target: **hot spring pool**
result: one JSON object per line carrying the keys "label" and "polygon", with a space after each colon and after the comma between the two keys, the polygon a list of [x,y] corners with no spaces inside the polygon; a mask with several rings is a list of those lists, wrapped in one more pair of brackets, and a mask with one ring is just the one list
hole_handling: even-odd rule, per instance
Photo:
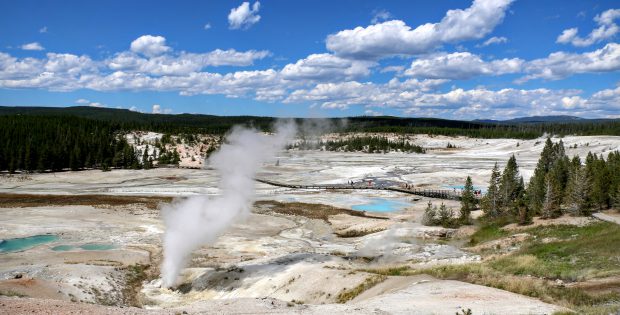
{"label": "hot spring pool", "polygon": [[28,237],[8,239],[4,240],[0,240],[0,253],[7,252],[14,252],[26,250],[37,246],[43,244],[53,242],[58,240],[58,236],[54,235],[37,235]]}
{"label": "hot spring pool", "polygon": [[351,207],[354,210],[360,211],[377,212],[388,212],[401,210],[411,205],[410,203],[404,201],[387,199],[379,198],[374,198],[371,202],[363,204],[355,205]]}
{"label": "hot spring pool", "polygon": [[50,248],[54,251],[68,251],[74,249],[74,246],[70,245],[60,245]]}
{"label": "hot spring pool", "polygon": [[92,243],[88,243],[90,244],[85,244],[78,247],[84,250],[108,250],[115,249],[116,247],[116,245],[112,244],[104,244]]}
{"label": "hot spring pool", "polygon": [[67,251],[80,249],[85,250],[108,250],[115,249],[118,247],[114,244],[94,243],[87,243],[89,244],[84,244],[79,246],[75,245],[59,245],[52,248],[53,251]]}

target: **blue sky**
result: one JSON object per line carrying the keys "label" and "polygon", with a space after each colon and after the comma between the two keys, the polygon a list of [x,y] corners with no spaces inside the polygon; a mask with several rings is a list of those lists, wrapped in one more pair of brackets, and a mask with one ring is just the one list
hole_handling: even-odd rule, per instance
{"label": "blue sky", "polygon": [[620,26],[620,6],[617,1],[534,1],[514,0],[438,1],[304,1],[266,0],[261,2],[225,1],[107,1],[103,3],[84,1],[6,1],[0,2],[0,106],[101,106],[159,113],[202,113],[224,115],[255,115],[317,117],[364,115],[387,115],[465,119],[488,118],[500,119],[534,115],[577,115],[585,117],[620,117]]}

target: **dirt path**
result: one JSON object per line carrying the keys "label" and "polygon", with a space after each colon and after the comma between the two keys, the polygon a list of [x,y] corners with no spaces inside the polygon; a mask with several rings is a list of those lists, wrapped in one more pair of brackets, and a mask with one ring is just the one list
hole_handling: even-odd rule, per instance
{"label": "dirt path", "polygon": [[605,213],[600,212],[592,214],[592,216],[600,220],[612,223],[619,224],[620,226],[620,213]]}

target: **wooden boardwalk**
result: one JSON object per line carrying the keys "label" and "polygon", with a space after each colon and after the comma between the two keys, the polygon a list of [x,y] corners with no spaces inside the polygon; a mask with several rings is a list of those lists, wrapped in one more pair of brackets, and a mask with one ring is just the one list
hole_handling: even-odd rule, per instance
{"label": "wooden boardwalk", "polygon": [[420,189],[414,188],[410,189],[398,186],[392,186],[374,185],[376,184],[369,185],[365,183],[345,184],[317,184],[311,185],[293,184],[289,184],[260,178],[256,178],[255,180],[262,183],[274,186],[281,187],[299,189],[310,189],[333,190],[383,190],[392,191],[415,195],[432,198],[451,200],[461,200],[461,195],[459,191],[449,190],[425,189]]}

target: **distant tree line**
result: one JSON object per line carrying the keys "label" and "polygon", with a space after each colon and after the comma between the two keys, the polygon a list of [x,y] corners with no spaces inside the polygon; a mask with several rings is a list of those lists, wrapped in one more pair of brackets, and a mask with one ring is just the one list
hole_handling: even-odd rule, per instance
{"label": "distant tree line", "polygon": [[166,144],[170,143],[171,144],[175,144],[174,140],[173,140],[169,134],[162,135],[162,140],[155,143],[155,147],[159,149],[159,155],[157,158],[159,164],[178,164],[180,161],[180,156],[176,148],[169,150],[166,149]]}
{"label": "distant tree line", "polygon": [[566,122],[515,123],[487,123],[460,121],[426,118],[369,117],[356,117],[347,119],[347,126],[341,131],[348,132],[372,132],[383,133],[387,132],[401,134],[423,134],[449,136],[465,136],[475,138],[498,138],[535,139],[546,134],[559,136],[572,135],[620,135],[620,120],[590,120]]}
{"label": "distant tree line", "polygon": [[268,131],[277,118],[270,117],[246,116],[220,116],[196,114],[147,114],[124,109],[102,108],[80,106],[63,108],[43,107],[0,107],[0,116],[11,116],[18,115],[25,116],[68,117],[72,116],[111,123],[124,131],[143,130],[173,134],[226,134],[234,125],[244,125],[261,130]]}
{"label": "distant tree line", "polygon": [[[191,114],[171,115],[155,115],[115,109],[83,107],[59,108],[27,107],[0,107],[0,171],[10,171],[23,170],[32,171],[93,168],[135,168],[150,167],[152,162],[158,159],[160,163],[173,164],[179,160],[173,151],[144,159],[144,152],[137,152],[120,136],[134,130],[145,130],[178,135],[184,141],[189,143],[196,141],[194,134],[225,134],[235,125],[252,126],[260,130],[269,131],[276,119],[272,117],[195,115]],[[391,132],[401,134],[420,134],[490,138],[508,138],[531,139],[547,134],[562,135],[568,134],[583,135],[620,135],[620,120],[581,121],[565,123],[523,123],[513,124],[473,122],[426,118],[368,117],[351,117],[344,119],[327,119],[328,125],[337,126],[334,132]],[[354,139],[329,141],[321,144],[328,150],[383,152],[396,150],[423,153],[424,149],[404,141],[390,141],[384,137],[359,137]],[[301,127],[309,124],[321,125],[321,119],[293,119]],[[538,179],[537,189],[548,186],[539,183],[545,179]]]}
{"label": "distant tree line", "polygon": [[[401,134],[423,134],[453,136],[465,136],[479,138],[502,138],[533,139],[547,134],[560,136],[567,135],[620,135],[620,120],[582,120],[563,122],[517,122],[511,123],[464,121],[430,118],[374,117],[361,116],[357,117],[320,119],[308,118],[299,118],[293,119],[302,129],[307,125],[324,126],[326,130],[337,132],[389,132]],[[60,117],[74,116],[113,123],[123,130],[146,130],[164,133],[179,134],[225,134],[235,125],[249,126],[265,131],[270,131],[277,118],[254,116],[220,116],[193,114],[148,114],[120,109],[85,107],[81,106],[64,108],[30,107],[0,107],[0,115],[9,115],[55,116]]]}
{"label": "distant tree line", "polygon": [[290,148],[294,147],[305,150],[310,149],[324,149],[328,151],[362,152],[371,153],[383,153],[393,151],[398,151],[412,153],[425,153],[425,149],[420,146],[411,144],[406,139],[390,140],[386,137],[380,136],[359,136],[344,139],[320,141],[305,140],[288,147]]}
{"label": "distant tree line", "polygon": [[111,123],[75,117],[57,117],[25,116],[16,115],[12,116],[0,116],[0,171],[6,171],[13,172],[17,170],[34,171],[57,171],[65,169],[77,170],[87,168],[100,168],[105,170],[112,167],[123,168],[141,168],[142,164],[133,147],[121,136],[119,126]]}

